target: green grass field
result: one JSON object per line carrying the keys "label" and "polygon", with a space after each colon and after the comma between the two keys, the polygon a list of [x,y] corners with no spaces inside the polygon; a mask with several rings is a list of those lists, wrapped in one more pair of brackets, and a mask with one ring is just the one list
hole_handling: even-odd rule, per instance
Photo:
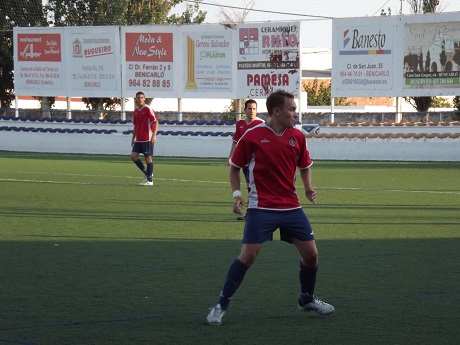
{"label": "green grass field", "polygon": [[298,257],[293,247],[278,240],[267,243],[234,298],[221,327],[206,325],[207,310],[216,302],[226,271],[240,249],[243,225],[231,212],[232,199],[225,159],[156,158],[154,188],[136,186],[142,177],[128,156],[101,156],[0,152],[0,344],[328,344],[459,344],[460,335],[460,163],[344,162],[316,161],[313,167],[313,179],[318,195],[317,205],[310,205],[301,197],[315,231],[321,260],[316,294],[336,307],[335,314],[325,317],[297,312],[298,282]]}

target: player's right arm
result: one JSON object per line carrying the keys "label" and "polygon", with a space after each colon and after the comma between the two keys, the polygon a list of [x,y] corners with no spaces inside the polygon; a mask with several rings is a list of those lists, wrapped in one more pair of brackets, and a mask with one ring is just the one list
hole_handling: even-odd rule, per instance
{"label": "player's right arm", "polygon": [[242,199],[242,194],[240,190],[240,168],[232,164],[230,166],[230,176],[229,174],[231,188],[233,193],[233,212],[237,214],[242,214],[242,210],[245,206],[245,202],[243,198]]}
{"label": "player's right arm", "polygon": [[236,142],[234,141],[232,141],[231,149],[229,154],[228,161],[228,165],[230,165],[230,161],[232,157],[234,151],[236,147]]}

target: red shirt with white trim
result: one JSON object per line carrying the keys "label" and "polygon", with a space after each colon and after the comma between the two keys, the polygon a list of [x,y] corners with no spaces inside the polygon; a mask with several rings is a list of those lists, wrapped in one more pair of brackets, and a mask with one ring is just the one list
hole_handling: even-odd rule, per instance
{"label": "red shirt with white trim", "polygon": [[252,128],[264,122],[265,121],[257,117],[249,124],[248,125],[245,119],[243,119],[238,121],[236,125],[236,129],[232,139],[236,144],[238,141],[248,129]]}
{"label": "red shirt with white trim", "polygon": [[230,162],[235,166],[241,168],[245,165],[249,165],[250,186],[251,190],[248,202],[248,208],[252,208],[272,210],[290,210],[302,207],[295,189],[296,169],[308,169],[313,163],[310,158],[309,152],[306,145],[306,140],[302,132],[295,128],[287,128],[282,135],[278,135],[264,123],[254,128],[248,130],[238,142]]}
{"label": "red shirt with white trim", "polygon": [[153,110],[149,106],[145,105],[141,109],[137,108],[135,109],[133,117],[133,123],[135,127],[135,141],[140,142],[145,142],[150,141],[152,134],[153,124],[158,120]]}

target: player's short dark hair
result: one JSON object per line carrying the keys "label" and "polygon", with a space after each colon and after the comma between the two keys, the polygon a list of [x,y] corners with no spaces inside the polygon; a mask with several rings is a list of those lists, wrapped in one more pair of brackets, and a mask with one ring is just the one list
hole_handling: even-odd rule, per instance
{"label": "player's short dark hair", "polygon": [[294,95],[291,93],[287,92],[283,90],[279,90],[274,92],[269,95],[266,101],[266,107],[269,115],[271,116],[272,112],[273,112],[274,108],[280,108],[284,105],[286,98],[294,99]]}
{"label": "player's short dark hair", "polygon": [[136,99],[138,95],[143,95],[145,98],[145,94],[141,91],[138,91],[136,94]]}
{"label": "player's short dark hair", "polygon": [[257,102],[253,99],[249,99],[247,100],[246,101],[244,107],[244,109],[247,109],[248,105],[251,104],[255,104],[257,108]]}

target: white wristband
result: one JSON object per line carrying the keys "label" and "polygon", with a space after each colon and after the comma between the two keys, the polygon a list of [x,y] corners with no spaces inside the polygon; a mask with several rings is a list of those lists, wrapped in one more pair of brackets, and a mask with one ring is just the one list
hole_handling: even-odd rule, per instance
{"label": "white wristband", "polygon": [[240,190],[235,190],[233,193],[233,198],[240,197],[242,197],[242,194]]}

